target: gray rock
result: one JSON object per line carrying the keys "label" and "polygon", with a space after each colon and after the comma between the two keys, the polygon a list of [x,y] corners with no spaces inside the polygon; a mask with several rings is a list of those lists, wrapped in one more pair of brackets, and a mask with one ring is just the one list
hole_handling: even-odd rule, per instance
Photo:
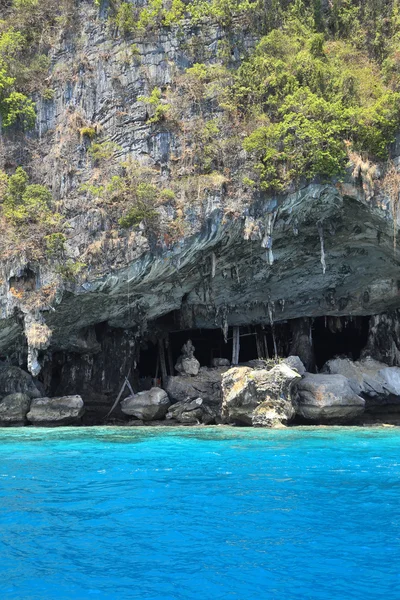
{"label": "gray rock", "polygon": [[385,410],[392,412],[400,412],[400,367],[390,367],[369,357],[366,357],[359,361],[354,362],[349,359],[334,359],[327,362],[324,366],[323,371],[334,374],[340,374],[346,377],[349,381],[351,387],[355,393],[362,396],[366,401],[366,409],[372,411],[376,408],[386,407]]}
{"label": "gray rock", "polygon": [[38,398],[42,395],[35,384],[31,375],[20,368],[19,367],[0,364],[0,396],[5,396],[10,394],[19,393],[25,394],[32,398]]}
{"label": "gray rock", "polygon": [[38,398],[32,400],[29,412],[27,414],[27,420],[32,424],[38,426],[56,426],[78,424],[84,412],[84,404],[82,398],[77,395],[72,396],[68,396],[49,398]]}
{"label": "gray rock", "polygon": [[306,373],[306,369],[303,363],[299,357],[297,356],[290,356],[286,358],[282,361],[282,362],[287,365],[292,369],[296,371],[302,376]]}
{"label": "gray rock", "polygon": [[29,410],[31,399],[27,394],[15,393],[7,396],[0,401],[0,426],[21,426],[25,425],[27,421],[26,416]]}
{"label": "gray rock", "polygon": [[181,375],[196,376],[200,369],[200,362],[194,357],[189,358],[180,358],[176,364],[175,368]]}
{"label": "gray rock", "polygon": [[194,356],[195,347],[193,345],[190,339],[182,346],[182,353],[177,362],[175,366],[176,371],[182,375],[195,376],[197,375],[200,369],[200,363]]}
{"label": "gray rock", "polygon": [[166,392],[160,388],[154,387],[151,390],[140,392],[123,400],[121,404],[121,409],[124,414],[135,417],[144,421],[150,421],[162,419],[164,418],[170,405],[170,401]]}
{"label": "gray rock", "polygon": [[191,377],[177,376],[168,378],[166,386],[166,390],[172,403],[189,400],[192,400],[201,397],[206,405],[219,408],[222,402],[221,381],[222,374],[226,372],[227,368],[210,368],[202,367],[197,376]]}
{"label": "gray rock", "polygon": [[355,393],[352,388],[348,379],[342,375],[337,375],[315,374],[306,373],[303,379],[297,384],[298,398],[298,405],[297,412],[300,416],[309,421],[319,423],[343,423],[351,421],[358,417],[364,412],[365,406],[365,400]]}
{"label": "gray rock", "polygon": [[211,362],[211,367],[217,368],[218,367],[229,367],[230,365],[230,363],[229,359],[225,358],[213,358]]}
{"label": "gray rock", "polygon": [[202,420],[204,410],[203,409],[203,401],[200,397],[196,399],[178,402],[170,407],[166,416],[166,419],[174,419],[182,423],[200,423]]}
{"label": "gray rock", "polygon": [[292,394],[292,388],[295,381],[300,379],[300,375],[282,362],[269,370],[253,370],[247,367],[235,367],[226,372],[222,378],[222,390],[223,394],[222,415],[225,422],[266,427],[277,427],[288,424],[295,417],[296,407],[296,402]]}

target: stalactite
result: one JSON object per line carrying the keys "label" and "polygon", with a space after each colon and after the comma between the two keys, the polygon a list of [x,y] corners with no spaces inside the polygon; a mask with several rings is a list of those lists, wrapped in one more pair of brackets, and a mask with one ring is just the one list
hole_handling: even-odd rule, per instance
{"label": "stalactite", "polygon": [[273,248],[272,250],[273,242],[273,229],[277,213],[269,213],[267,217],[266,230],[266,234],[263,239],[261,245],[262,247],[267,249],[266,257],[269,265],[272,266],[274,263]]}
{"label": "stalactite", "polygon": [[216,256],[214,252],[212,252],[211,257],[211,277],[212,279],[215,278],[216,272]]}
{"label": "stalactite", "polygon": [[324,243],[323,228],[322,223],[318,223],[317,228],[318,226],[318,230],[320,241],[321,255],[321,259],[320,259],[322,267],[323,272],[324,276],[326,272],[326,267],[325,250]]}
{"label": "stalactite", "polygon": [[273,312],[272,308],[270,303],[268,303],[268,311],[271,328],[273,342],[274,350],[274,356],[276,360],[278,357],[277,345],[276,340],[274,327]]}

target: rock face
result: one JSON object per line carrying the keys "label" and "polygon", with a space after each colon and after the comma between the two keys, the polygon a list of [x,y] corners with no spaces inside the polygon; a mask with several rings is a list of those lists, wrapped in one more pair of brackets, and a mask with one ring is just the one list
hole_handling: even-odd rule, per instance
{"label": "rock face", "polygon": [[[4,158],[1,168],[11,172],[23,156],[35,183],[46,183],[66,220],[65,258],[59,266],[71,271],[85,264],[77,277],[61,277],[54,259],[30,260],[29,251],[4,262],[0,285],[0,353],[13,358],[25,334],[27,362],[32,372],[45,371],[43,380],[51,379],[49,395],[82,393],[96,381],[96,389],[90,391],[95,406],[104,400],[106,414],[109,396],[115,398],[121,385],[120,376],[138,358],[141,333],[169,314],[186,323],[181,329],[221,329],[252,324],[268,328],[273,323],[294,321],[292,352],[300,353],[310,369],[314,361],[308,316],[376,315],[371,333],[371,351],[379,345],[378,359],[387,357],[391,365],[400,364],[400,319],[382,318],[377,313],[397,310],[400,306],[398,278],[400,243],[393,249],[393,208],[380,180],[374,180],[374,190],[367,190],[359,176],[353,177],[351,168],[342,182],[314,182],[278,195],[254,191],[242,183],[249,164],[239,135],[229,139],[229,159],[215,178],[192,169],[198,161],[196,136],[186,133],[197,129],[197,101],[179,101],[178,116],[186,126],[178,126],[174,118],[153,122],[144,103],[138,99],[158,89],[182,99],[184,71],[198,61],[192,50],[199,45],[206,64],[218,64],[226,28],[208,19],[194,27],[158,27],[151,35],[128,41],[117,32],[114,37],[104,21],[110,2],[74,1],[74,26],[61,34],[50,55],[51,97],[38,100],[36,130],[29,134],[29,146],[23,147],[25,136],[16,136],[13,128],[3,132]],[[177,188],[176,199],[157,204],[157,227],[153,229],[140,223],[127,229],[119,227],[120,209],[106,198],[94,197],[87,187],[109,188],[108,174],[119,177],[127,161],[138,162],[138,179],[142,168],[161,174],[163,192]],[[168,394],[173,401],[201,398],[207,407],[219,407],[221,400],[218,377],[205,376],[191,348],[186,348],[176,367],[181,376],[168,381]],[[28,375],[16,367],[0,366],[0,398],[16,391],[33,398],[43,396]],[[114,146],[109,159],[98,165],[91,152],[91,143],[82,132],[86,129],[94,133],[96,143]],[[230,58],[236,64],[255,45],[254,35],[242,30],[233,45],[244,53],[235,51]],[[202,117],[205,123],[214,123],[216,101],[208,102]],[[39,306],[40,318],[28,319],[31,306]],[[99,353],[99,330],[106,330]],[[221,359],[214,359],[213,366],[222,366]],[[53,361],[44,361],[47,352]],[[398,143],[393,158],[399,154]]]}
{"label": "rock face", "polygon": [[368,357],[355,362],[348,359],[335,359],[328,361],[324,367],[324,371],[328,373],[340,374],[347,377],[351,387],[355,393],[362,396],[366,401],[366,410],[379,413],[391,413],[396,412],[400,413],[400,367],[389,367],[385,364]]}
{"label": "rock face", "polygon": [[341,375],[311,374],[307,372],[304,377],[297,385],[298,397],[298,404],[297,413],[306,420],[317,423],[345,423],[353,420],[363,414],[365,407],[365,400],[355,393],[349,381],[345,376]]}
{"label": "rock face", "polygon": [[7,396],[0,401],[0,426],[24,426],[27,422],[26,417],[30,407],[31,399],[27,394],[15,393]]}
{"label": "rock face", "polygon": [[175,366],[176,371],[182,375],[195,376],[197,375],[200,369],[200,363],[194,356],[195,347],[193,345],[190,339],[182,346],[182,353],[177,362]]}
{"label": "rock face", "polygon": [[34,383],[32,376],[18,367],[1,364],[0,367],[0,396],[5,396],[9,394],[20,393],[28,395],[31,398],[38,398],[42,395]]}
{"label": "rock face", "polygon": [[221,380],[222,374],[227,371],[227,368],[210,368],[202,367],[199,371],[198,375],[194,377],[181,376],[169,377],[167,381],[166,390],[170,399],[172,404],[179,403],[183,403],[200,398],[203,400],[203,408],[206,407],[217,419],[220,414],[222,401]]}
{"label": "rock face", "polygon": [[170,405],[170,402],[167,394],[164,390],[154,387],[150,390],[141,392],[133,396],[130,396],[123,400],[121,404],[121,409],[124,414],[135,417],[138,419],[145,421],[159,420],[164,418]]}
{"label": "rock face", "polygon": [[296,403],[292,395],[292,389],[294,382],[300,379],[300,375],[283,362],[268,370],[253,370],[247,367],[236,367],[226,372],[222,378],[222,388],[223,394],[222,415],[224,422],[265,427],[275,427],[288,424],[295,417]]}
{"label": "rock face", "polygon": [[27,419],[32,425],[41,426],[56,426],[78,424],[84,412],[84,403],[80,396],[70,396],[51,398],[38,398],[32,400],[29,412],[27,414]]}

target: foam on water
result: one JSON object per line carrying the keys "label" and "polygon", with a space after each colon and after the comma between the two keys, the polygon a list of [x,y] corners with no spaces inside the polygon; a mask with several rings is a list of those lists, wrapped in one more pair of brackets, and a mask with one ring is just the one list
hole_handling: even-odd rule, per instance
{"label": "foam on water", "polygon": [[400,599],[400,431],[392,429],[314,428],[271,431],[248,429],[208,428],[87,428],[46,430],[26,428],[0,431],[0,597],[4,600],[96,599],[185,600],[341,599]]}

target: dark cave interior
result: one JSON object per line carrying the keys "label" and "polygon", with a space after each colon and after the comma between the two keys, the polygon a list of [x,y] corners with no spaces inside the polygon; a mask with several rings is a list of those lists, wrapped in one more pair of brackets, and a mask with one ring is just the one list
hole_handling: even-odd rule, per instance
{"label": "dark cave interior", "polygon": [[[357,361],[367,342],[368,336],[369,317],[320,317],[313,320],[312,329],[312,341],[314,349],[317,369],[321,369],[326,361],[337,356],[345,356]],[[202,366],[210,366],[213,358],[232,358],[233,328],[229,327],[226,343],[221,329],[190,329],[170,331],[168,335],[168,341],[166,345],[166,360],[168,375],[176,374],[170,367],[176,363],[183,345],[189,339],[193,342],[195,349],[195,355]],[[288,356],[291,343],[290,322],[276,323],[273,330],[270,325],[263,326],[240,326],[240,345],[239,362],[243,363],[258,358],[273,358],[275,354],[275,346],[278,357]],[[158,347],[157,340],[153,341],[148,340],[142,343],[139,362],[137,367],[141,377],[155,377],[157,367]]]}
{"label": "dark cave interior", "polygon": [[[138,344],[132,343],[132,331],[105,327],[96,327],[96,339],[101,349],[96,353],[56,352],[44,362],[42,371],[38,378],[48,393],[55,395],[79,393],[113,397],[117,394],[126,375],[130,373],[131,380],[136,390],[149,388],[156,382],[161,386],[160,342],[164,347],[166,375],[177,375],[174,367],[181,353],[182,347],[190,338],[195,347],[195,356],[203,367],[210,367],[213,358],[232,359],[234,327],[229,327],[226,342],[221,328],[209,329],[178,329],[177,325],[165,320],[161,327],[159,322],[149,330],[148,339],[142,339],[139,352]],[[368,340],[369,317],[320,317],[312,320],[311,336],[317,371],[322,368],[326,361],[337,356],[346,356],[354,360],[358,360]],[[240,341],[239,364],[259,358],[287,357],[290,353],[292,338],[292,323],[288,321],[271,325],[248,325],[239,327]]]}

